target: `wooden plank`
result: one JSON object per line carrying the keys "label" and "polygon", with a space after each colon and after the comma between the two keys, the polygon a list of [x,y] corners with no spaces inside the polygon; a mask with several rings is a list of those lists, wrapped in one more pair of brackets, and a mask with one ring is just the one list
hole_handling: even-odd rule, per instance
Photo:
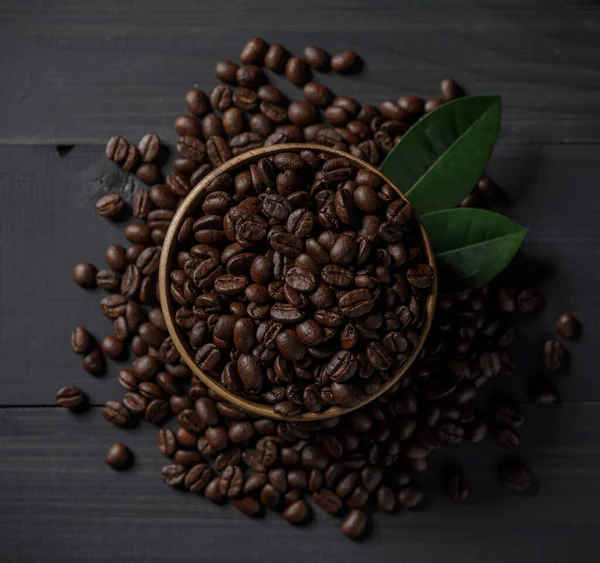
{"label": "wooden plank", "polygon": [[[111,243],[126,243],[121,227],[97,216],[92,204],[101,193],[115,190],[130,198],[135,181],[108,163],[99,147],[77,147],[63,159],[50,147],[0,149],[0,191],[2,198],[0,209],[0,354],[3,360],[3,384],[0,388],[0,405],[53,404],[56,390],[66,384],[80,384],[97,404],[118,396],[121,390],[116,381],[117,366],[113,363],[106,378],[95,378],[84,373],[80,366],[80,358],[71,353],[69,342],[70,331],[78,324],[85,324],[99,339],[112,331],[111,322],[100,314],[98,303],[104,294],[101,290],[87,291],[75,286],[71,279],[73,264],[88,260],[104,268],[104,249]],[[556,315],[571,310],[583,320],[585,331],[583,340],[567,344],[573,357],[570,375],[558,381],[565,401],[600,400],[600,381],[595,375],[600,356],[596,343],[600,337],[597,313],[600,308],[600,296],[597,291],[599,234],[597,227],[600,211],[593,207],[600,167],[595,147],[548,147],[525,150],[515,147],[501,147],[493,158],[491,168],[492,175],[511,191],[516,202],[510,213],[531,229],[526,244],[526,255],[532,260],[552,269],[545,283],[548,305],[540,316],[522,326],[517,351],[519,370],[511,384],[518,399],[528,400],[523,390],[526,377],[539,371],[539,352],[543,339],[551,335]]]}
{"label": "wooden plank", "polygon": [[[445,448],[434,454],[435,463],[426,485],[428,510],[407,511],[391,516],[376,513],[371,540],[356,544],[340,536],[338,519],[319,511],[307,527],[293,528],[272,512],[264,520],[252,521],[238,514],[231,506],[217,507],[199,497],[170,489],[160,481],[160,468],[164,462],[155,445],[155,431],[147,426],[134,432],[120,430],[103,421],[98,408],[80,417],[58,409],[5,409],[0,412],[0,544],[0,559],[8,563],[88,561],[92,562],[239,561],[268,563],[318,561],[335,563],[371,560],[385,562],[441,561],[471,563],[483,562],[596,562],[600,542],[597,532],[600,521],[600,447],[596,438],[600,405],[566,405],[556,408],[528,407],[526,424],[521,432],[525,460],[538,477],[539,491],[534,496],[520,497],[504,490],[495,477],[495,467],[505,454],[490,440],[476,446]],[[458,505],[439,493],[437,466],[449,461],[463,461],[471,482],[468,502]],[[109,444],[123,440],[136,454],[136,462],[131,472],[116,474],[102,460]]]}
{"label": "wooden plank", "polygon": [[0,32],[2,52],[0,71],[6,79],[0,93],[0,144],[81,143],[100,144],[117,132],[128,135],[132,140],[153,129],[172,141],[176,138],[171,128],[175,116],[184,111],[183,94],[195,83],[208,90],[215,82],[212,71],[218,58],[236,59],[244,42],[253,34],[284,44],[298,54],[305,45],[317,42],[333,52],[354,46],[367,60],[367,71],[360,77],[319,76],[335,90],[373,104],[408,93],[436,97],[438,80],[450,74],[474,93],[501,93],[504,99],[505,115],[502,137],[505,142],[534,143],[600,142],[600,112],[596,97],[600,82],[600,6],[593,0],[549,4],[543,0],[465,0],[458,2],[435,0],[426,3],[383,0],[371,6],[359,0],[307,0],[275,9],[269,1],[201,3],[190,0],[170,2],[167,10],[161,1],[106,0],[93,2],[21,0],[0,5]]}

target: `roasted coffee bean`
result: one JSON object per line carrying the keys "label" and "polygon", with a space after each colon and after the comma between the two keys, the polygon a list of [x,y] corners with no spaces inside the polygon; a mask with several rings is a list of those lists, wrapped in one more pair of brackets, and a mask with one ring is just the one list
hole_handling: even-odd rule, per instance
{"label": "roasted coffee bean", "polygon": [[155,161],[158,157],[161,145],[160,137],[154,133],[148,133],[142,137],[138,145],[138,149],[143,162],[150,163]]}
{"label": "roasted coffee bean", "polygon": [[99,375],[103,373],[106,368],[106,363],[104,359],[104,356],[99,348],[93,348],[83,359],[82,365],[84,370],[93,375]]}
{"label": "roasted coffee bean", "polygon": [[414,484],[410,484],[401,488],[398,493],[398,501],[399,505],[403,508],[411,509],[415,508],[422,502],[423,496],[423,492],[422,488],[418,485]]}
{"label": "roasted coffee bean", "polygon": [[520,311],[525,313],[534,312],[538,311],[543,305],[543,298],[540,292],[533,288],[529,288],[520,292],[517,297],[517,304]]}
{"label": "roasted coffee bean", "polygon": [[320,108],[324,108],[330,105],[334,97],[332,92],[323,84],[315,82],[309,82],[303,86],[303,95],[305,100]]}
{"label": "roasted coffee bean", "polygon": [[159,450],[163,455],[168,456],[173,456],[177,448],[176,439],[174,434],[171,430],[165,429],[161,429],[158,434],[157,442]]}
{"label": "roasted coffee bean", "polygon": [[284,518],[290,523],[295,525],[303,522],[307,517],[309,513],[309,509],[307,504],[303,499],[299,499],[288,506],[284,509],[283,514]]}
{"label": "roasted coffee bean", "polygon": [[210,105],[208,97],[204,92],[196,88],[194,88],[186,93],[185,98],[185,102],[187,107],[190,112],[197,117],[202,117],[210,111]]}
{"label": "roasted coffee bean", "polygon": [[243,87],[252,88],[256,88],[262,84],[265,80],[265,76],[263,71],[260,67],[253,64],[245,64],[247,65],[240,66],[237,71],[235,76],[238,84]]}
{"label": "roasted coffee bean", "polygon": [[221,494],[222,494],[231,498],[239,496],[242,491],[244,483],[244,477],[241,468],[238,466],[227,466],[221,474],[219,485]]}
{"label": "roasted coffee bean", "polygon": [[73,278],[76,284],[86,288],[91,288],[95,287],[96,283],[96,277],[97,271],[95,267],[91,264],[87,263],[80,263],[75,266],[73,273]]}
{"label": "roasted coffee bean", "polygon": [[260,514],[262,509],[260,504],[255,498],[250,496],[246,496],[239,499],[233,499],[232,502],[233,506],[239,510],[243,514],[249,517],[258,517]]}
{"label": "roasted coffee bean", "polygon": [[114,136],[109,139],[106,146],[105,152],[108,159],[114,162],[118,163],[122,162],[126,158],[129,147],[129,143],[122,137],[118,136]]}
{"label": "roasted coffee bean", "polygon": [[131,416],[129,410],[121,403],[117,401],[108,401],[102,409],[102,413],[105,419],[113,424],[120,426],[127,426],[131,421]]}
{"label": "roasted coffee bean", "polygon": [[262,38],[254,37],[243,48],[240,55],[240,61],[244,64],[253,64],[262,65],[269,46]]}
{"label": "roasted coffee bean", "polygon": [[174,127],[177,133],[181,136],[185,136],[200,137],[202,133],[202,129],[200,123],[194,116],[190,115],[182,115],[177,118],[175,122]]}
{"label": "roasted coffee bean", "polygon": [[239,66],[235,63],[231,61],[226,60],[222,60],[216,63],[215,70],[215,76],[217,79],[230,84],[236,84],[236,76]]}
{"label": "roasted coffee bean", "polygon": [[286,63],[290,56],[289,52],[285,48],[280,45],[271,45],[267,50],[264,56],[264,65],[272,71],[280,73],[284,71]]}
{"label": "roasted coffee bean", "polygon": [[[185,488],[193,492],[200,492],[206,489],[213,476],[210,467],[204,463],[197,463],[190,468],[186,475],[183,483]],[[205,496],[209,497],[209,496],[205,491]],[[189,452],[193,454],[197,452]]]}
{"label": "roasted coffee bean", "polygon": [[302,86],[310,80],[311,73],[309,68],[305,61],[297,57],[292,57],[287,60],[285,67],[285,74],[289,81],[296,86]]}
{"label": "roasted coffee bean", "polygon": [[129,449],[122,443],[114,443],[109,449],[105,458],[106,463],[112,468],[116,470],[120,470],[127,469],[131,464],[132,455]]}
{"label": "roasted coffee bean", "polygon": [[83,406],[86,402],[86,398],[81,389],[75,386],[70,386],[68,387],[64,387],[59,390],[56,395],[56,402],[59,406],[71,409],[76,409]]}
{"label": "roasted coffee bean", "polygon": [[510,429],[506,428],[498,428],[495,433],[495,437],[499,444],[504,447],[508,449],[513,450],[519,445],[519,439],[515,432]]}
{"label": "roasted coffee bean", "polygon": [[556,331],[562,336],[566,338],[571,339],[576,338],[579,334],[581,330],[581,326],[580,323],[576,317],[569,313],[564,313],[559,316],[556,322]]}
{"label": "roasted coffee bean", "polygon": [[91,347],[93,342],[92,338],[86,329],[82,326],[77,326],[73,331],[71,335],[71,344],[73,351],[77,354],[83,355],[87,353]]}
{"label": "roasted coffee bean", "polygon": [[323,49],[314,45],[310,45],[305,48],[303,52],[305,61],[307,62],[310,67],[316,70],[325,70],[329,67],[330,61],[330,57],[328,53]]}
{"label": "roasted coffee bean", "polygon": [[187,473],[186,468],[182,466],[177,464],[169,464],[171,465],[164,466],[162,470],[162,478],[165,483],[171,486],[175,487],[179,487],[183,486],[185,478]]}
{"label": "roasted coffee bean", "polygon": [[467,498],[469,490],[467,476],[461,469],[451,469],[443,477],[442,487],[445,493],[454,501],[462,501]]}
{"label": "roasted coffee bean", "polygon": [[513,428],[517,428],[523,425],[524,419],[522,412],[516,405],[505,404],[497,406],[494,413],[496,420],[505,424]]}
{"label": "roasted coffee bean", "polygon": [[124,347],[122,342],[114,336],[107,336],[102,340],[101,345],[101,349],[104,354],[108,357],[114,359],[118,359],[123,355],[124,351]]}
{"label": "roasted coffee bean", "polygon": [[543,362],[545,367],[550,371],[558,371],[563,367],[566,357],[566,353],[562,344],[556,340],[549,340],[545,342],[543,350]]}
{"label": "roasted coffee bean", "polygon": [[505,487],[510,490],[517,492],[524,492],[530,488],[533,480],[533,476],[527,467],[520,463],[511,462],[501,465],[498,471],[499,478]]}
{"label": "roasted coffee bean", "polygon": [[353,509],[348,514],[344,520],[341,527],[342,532],[347,538],[356,539],[363,534],[368,524],[368,516],[364,511],[357,509]]}
{"label": "roasted coffee bean", "polygon": [[113,218],[119,215],[123,210],[126,204],[119,194],[108,194],[101,197],[96,203],[96,210],[98,214],[104,217]]}
{"label": "roasted coffee bean", "polygon": [[331,60],[331,66],[334,71],[340,73],[347,73],[356,72],[360,64],[360,57],[353,51],[349,50],[345,50],[333,56]]}

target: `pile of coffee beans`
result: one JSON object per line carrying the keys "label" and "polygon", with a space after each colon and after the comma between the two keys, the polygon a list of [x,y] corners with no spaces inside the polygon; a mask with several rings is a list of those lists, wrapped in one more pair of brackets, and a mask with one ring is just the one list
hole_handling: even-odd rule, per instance
{"label": "pile of coffee beans", "polygon": [[[140,220],[124,227],[129,246],[111,245],[106,252],[107,269],[79,263],[73,272],[76,283],[88,289],[99,286],[110,293],[100,303],[100,311],[113,323],[113,330],[100,344],[83,327],[76,327],[71,338],[73,351],[83,356],[83,368],[95,376],[106,369],[106,357],[118,360],[127,348],[137,357],[132,366],[119,370],[118,380],[125,392],[121,400],[109,401],[102,411],[108,422],[128,428],[141,419],[159,426],[158,450],[170,459],[161,476],[170,485],[200,494],[216,504],[230,500],[237,510],[250,517],[261,516],[265,509],[279,511],[291,525],[308,519],[313,506],[342,518],[341,533],[356,539],[368,529],[370,512],[419,508],[425,495],[417,477],[429,468],[429,456],[439,448],[467,441],[475,443],[489,436],[511,452],[511,458],[498,467],[498,479],[516,493],[529,489],[535,477],[523,463],[514,461],[519,429],[525,422],[517,404],[476,404],[479,389],[498,375],[507,375],[515,368],[508,351],[515,337],[515,322],[545,306],[539,289],[503,277],[492,284],[439,300],[430,335],[411,370],[380,398],[344,416],[311,423],[279,422],[260,418],[220,399],[191,374],[170,338],[155,294],[160,247],[181,198],[215,167],[233,156],[263,145],[309,141],[341,149],[377,165],[410,126],[425,113],[461,94],[453,80],[442,80],[438,97],[425,100],[412,94],[375,106],[337,95],[311,77],[313,71],[353,72],[360,69],[360,58],[349,50],[331,57],[320,47],[308,46],[302,58],[256,37],[243,48],[239,64],[220,60],[215,75],[222,82],[210,96],[195,88],[184,96],[190,114],[179,116],[174,125],[180,136],[175,170],[160,182],[160,139],[151,133],[144,137],[136,149],[121,137],[111,139],[107,147],[107,156],[152,187],[137,191],[132,214]],[[291,303],[308,298],[302,288],[327,283],[338,304],[343,293],[365,289],[377,302],[391,292],[398,294],[381,269],[347,277],[356,288],[331,288],[330,280],[349,266],[342,263],[347,249],[358,266],[371,232],[378,232],[381,242],[374,254],[392,275],[399,266],[408,283],[406,311],[392,308],[380,316],[370,314],[375,308],[351,321],[360,339],[369,340],[370,331],[378,332],[375,362],[388,357],[390,348],[411,346],[410,329],[401,338],[389,337],[421,317],[420,285],[430,272],[410,280],[411,252],[420,246],[387,240],[378,227],[364,229],[363,236],[346,233],[345,213],[353,203],[357,212],[370,213],[371,192],[355,179],[341,178],[342,189],[316,188],[310,212],[313,225],[320,225],[324,233],[300,236],[308,202],[288,197],[297,190],[296,170],[277,166],[275,159],[232,177],[218,201],[207,198],[211,207],[185,228],[193,244],[182,262],[173,293],[204,308],[206,330],[189,326],[189,340],[211,336],[212,346],[197,359],[211,362],[213,355],[230,354],[234,346],[243,352],[227,370],[234,388],[239,379],[247,389],[256,390],[252,366],[256,348],[285,358],[264,373],[260,393],[284,393],[280,397],[304,409],[308,385],[298,350],[323,347],[333,329],[338,352],[352,350],[352,331],[317,321],[300,328],[309,318],[288,323],[291,309],[282,312],[275,348],[265,347],[266,330],[252,332],[263,303]],[[468,477],[460,467],[445,468],[442,489],[450,498],[460,502],[469,496]],[[502,191],[489,178],[482,178],[462,205],[495,205],[504,201]],[[552,374],[564,369],[569,355],[558,340],[551,340],[539,351],[540,363]],[[284,73],[293,84],[302,87],[303,100],[289,103],[281,91],[267,84],[267,72]],[[121,218],[131,210],[118,193],[103,197],[96,208],[103,217]],[[241,290],[236,279],[227,278],[215,288],[216,278],[241,275],[230,270],[237,261],[251,263],[243,300],[228,295],[229,288]],[[530,387],[532,398],[543,405],[559,400],[553,380],[545,376]],[[59,390],[57,404],[77,411],[87,403],[84,393],[77,386]],[[124,444],[112,445],[105,459],[112,468],[129,468],[134,457]],[[194,274],[201,263],[215,259],[217,273],[204,288],[195,287]],[[563,313],[557,320],[557,333],[573,339],[581,330],[577,318]],[[303,157],[303,168],[314,166],[320,180],[333,159],[314,153]],[[215,241],[197,240],[216,230],[211,215],[223,220],[217,243],[234,247],[228,252],[210,250]],[[276,285],[269,294],[269,280],[254,281],[251,267],[259,256],[265,258],[265,268],[253,267],[257,274],[271,271]],[[198,305],[197,298],[216,292],[221,307],[211,311],[211,297]],[[248,236],[260,230],[262,245],[245,247]],[[382,220],[392,205],[376,197]],[[343,373],[344,355],[329,375]],[[291,375],[293,380],[273,383],[271,378]],[[235,197],[250,191],[249,204]],[[356,360],[361,371],[374,363]],[[274,180],[275,193],[261,188]],[[188,260],[199,260],[194,269],[184,267]],[[229,224],[236,215],[245,227]],[[235,241],[223,234],[232,227]],[[321,216],[337,228],[321,224]],[[243,379],[237,361],[242,357]]]}
{"label": "pile of coffee beans", "polygon": [[287,150],[215,177],[201,194],[201,215],[187,217],[179,229],[176,269],[171,272],[170,294],[176,306],[175,323],[184,331],[194,353],[196,365],[228,389],[271,404],[276,414],[297,415],[305,411],[320,412],[330,405],[356,406],[402,369],[421,340],[421,330],[427,315],[425,303],[435,279],[435,271],[427,262],[420,229],[409,202],[399,196],[379,175],[365,168],[356,169],[347,158],[325,150],[317,152],[306,149],[295,152]]}

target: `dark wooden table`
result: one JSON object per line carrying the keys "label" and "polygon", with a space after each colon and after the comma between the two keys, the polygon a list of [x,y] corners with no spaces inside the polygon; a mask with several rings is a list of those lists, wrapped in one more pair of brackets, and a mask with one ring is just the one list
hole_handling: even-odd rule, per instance
{"label": "dark wooden table", "polygon": [[[265,0],[217,2],[144,0],[22,0],[0,4],[0,374],[0,562],[41,562],[291,561],[472,562],[597,562],[600,545],[600,379],[599,375],[600,247],[600,8],[596,0],[430,0],[269,2]],[[342,538],[337,520],[320,513],[309,526],[296,530],[274,515],[258,522],[245,519],[230,507],[220,508],[188,494],[178,494],[161,483],[159,473],[163,461],[155,447],[155,432],[147,426],[126,434],[105,423],[97,406],[78,417],[54,406],[55,390],[68,383],[82,386],[96,406],[120,394],[113,365],[106,378],[95,379],[83,373],[78,359],[69,352],[69,331],[80,322],[101,336],[111,328],[98,313],[98,293],[82,291],[71,283],[72,265],[81,259],[102,263],[105,245],[123,239],[121,228],[96,217],[92,202],[115,182],[128,194],[136,187],[132,179],[116,174],[102,155],[106,137],[120,132],[132,140],[153,129],[173,144],[173,117],[183,111],[183,93],[194,84],[210,89],[216,58],[236,58],[242,44],[253,34],[284,44],[297,53],[312,41],[334,51],[353,45],[367,60],[366,72],[358,77],[324,79],[333,88],[373,103],[407,93],[435,96],[439,78],[452,75],[472,93],[501,93],[504,101],[503,130],[489,171],[514,197],[510,214],[531,229],[525,255],[546,269],[547,308],[538,318],[522,327],[516,352],[520,368],[509,387],[526,412],[527,422],[521,433],[523,457],[539,477],[539,492],[525,499],[506,492],[495,480],[495,466],[504,453],[493,443],[438,452],[436,462],[462,459],[471,479],[471,496],[460,506],[439,495],[435,470],[426,479],[430,492],[427,510],[388,516],[378,514],[370,541],[356,544]],[[572,363],[569,374],[559,380],[563,403],[554,407],[531,405],[524,390],[526,378],[539,370],[537,350],[552,329],[556,315],[567,310],[575,312],[586,326],[582,340],[569,345]],[[108,444],[123,439],[137,454],[134,470],[116,475],[102,461]]]}

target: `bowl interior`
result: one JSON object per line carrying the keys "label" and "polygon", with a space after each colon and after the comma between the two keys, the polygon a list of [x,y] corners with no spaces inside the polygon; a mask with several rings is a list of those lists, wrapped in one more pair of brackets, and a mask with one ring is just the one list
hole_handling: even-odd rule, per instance
{"label": "bowl interior", "polygon": [[310,421],[321,420],[341,415],[361,407],[383,394],[395,384],[408,370],[421,350],[432,325],[437,295],[437,272],[433,252],[428,236],[420,219],[415,212],[415,219],[420,227],[423,248],[426,254],[428,264],[433,268],[436,274],[434,283],[425,303],[426,317],[421,329],[419,342],[395,376],[381,386],[377,392],[367,396],[362,402],[350,408],[332,406],[318,413],[308,412],[297,415],[287,416],[275,413],[271,405],[255,401],[250,396],[234,393],[225,388],[220,382],[202,371],[193,361],[194,353],[184,333],[175,323],[176,304],[170,294],[169,287],[169,276],[174,267],[177,250],[177,236],[183,222],[187,217],[197,214],[200,207],[200,195],[213,179],[223,173],[233,173],[250,165],[265,157],[272,156],[282,152],[296,152],[307,149],[345,157],[357,168],[365,168],[377,174],[398,193],[401,198],[406,199],[399,189],[375,168],[363,161],[343,152],[318,145],[306,144],[286,144],[260,148],[246,152],[228,161],[213,171],[194,187],[179,207],[166,234],[161,254],[159,277],[159,291],[161,306],[168,330],[179,353],[194,375],[224,399],[235,405],[258,415],[275,419],[291,421]]}

